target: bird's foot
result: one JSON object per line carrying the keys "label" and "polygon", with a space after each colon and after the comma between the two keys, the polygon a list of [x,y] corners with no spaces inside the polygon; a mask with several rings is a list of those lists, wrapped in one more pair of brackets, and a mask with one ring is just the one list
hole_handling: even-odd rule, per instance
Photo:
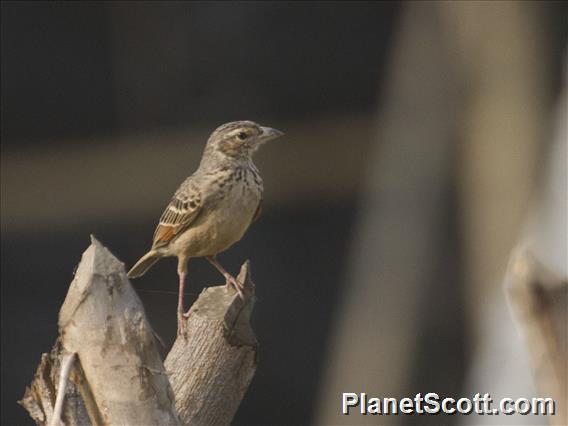
{"label": "bird's foot", "polygon": [[229,274],[227,273],[228,274],[223,274],[225,275],[226,283],[227,286],[232,285],[238,294],[241,299],[244,300],[244,293],[243,295],[244,286],[235,278]]}

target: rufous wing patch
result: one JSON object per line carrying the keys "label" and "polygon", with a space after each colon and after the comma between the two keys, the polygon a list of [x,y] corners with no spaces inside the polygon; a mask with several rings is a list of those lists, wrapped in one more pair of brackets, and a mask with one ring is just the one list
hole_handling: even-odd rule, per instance
{"label": "rufous wing patch", "polygon": [[168,243],[174,236],[175,234],[175,228],[171,226],[165,225],[158,225],[155,232],[154,241],[154,246],[161,245]]}
{"label": "rufous wing patch", "polygon": [[172,241],[175,237],[186,229],[197,216],[201,209],[201,195],[196,187],[192,185],[191,180],[185,182],[178,190],[163,213],[154,234],[153,248],[158,248],[166,245]]}

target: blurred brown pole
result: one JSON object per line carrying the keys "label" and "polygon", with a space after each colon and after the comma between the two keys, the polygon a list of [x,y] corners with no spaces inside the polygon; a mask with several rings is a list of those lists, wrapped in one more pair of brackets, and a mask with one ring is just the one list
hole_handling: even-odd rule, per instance
{"label": "blurred brown pole", "polygon": [[509,254],[517,241],[526,217],[532,190],[536,187],[536,176],[540,147],[544,142],[548,115],[546,92],[546,57],[545,30],[541,24],[544,5],[538,2],[474,2],[440,2],[439,6],[448,36],[453,42],[452,54],[463,79],[467,100],[463,107],[461,139],[457,171],[465,267],[467,311],[472,336],[471,351],[477,351],[486,332],[483,323],[493,305],[490,301],[501,300],[501,284],[505,271]]}
{"label": "blurred brown pole", "polygon": [[376,125],[375,148],[367,161],[368,172],[347,273],[342,297],[327,351],[327,363],[320,389],[319,401],[315,420],[316,424],[392,424],[403,420],[398,416],[366,416],[356,413],[346,416],[341,414],[341,392],[365,392],[369,395],[388,397],[404,396],[412,379],[409,375],[416,346],[416,331],[421,321],[421,303],[428,291],[427,284],[432,278],[443,235],[443,202],[451,175],[451,146],[457,115],[456,101],[459,97],[454,72],[449,61],[447,42],[442,32],[438,8],[429,2],[406,2],[392,49],[393,54],[386,83],[384,87],[385,97]]}
{"label": "blurred brown pole", "polygon": [[[340,412],[341,392],[365,392],[378,396],[396,396],[409,389],[416,338],[415,331],[430,308],[420,307],[422,296],[439,244],[436,218],[443,179],[454,173],[459,194],[461,238],[465,260],[466,308],[468,347],[474,361],[479,352],[491,350],[486,338],[492,332],[498,332],[490,311],[496,309],[501,316],[508,317],[501,285],[509,253],[520,233],[535,179],[539,149],[547,122],[545,29],[540,24],[544,5],[536,2],[407,2],[393,47],[393,63],[380,118],[376,155],[369,162],[374,171],[370,174],[352,254],[352,265],[328,354],[328,373],[322,382],[319,409],[316,419],[318,424],[376,424],[378,419],[367,416],[342,416]],[[501,379],[497,373],[486,371],[480,382],[486,391]],[[395,423],[398,418],[382,416],[379,423]],[[479,422],[478,416],[469,416],[465,421]],[[449,165],[456,159],[447,156],[457,152],[457,165]],[[396,203],[405,208],[393,208]]]}

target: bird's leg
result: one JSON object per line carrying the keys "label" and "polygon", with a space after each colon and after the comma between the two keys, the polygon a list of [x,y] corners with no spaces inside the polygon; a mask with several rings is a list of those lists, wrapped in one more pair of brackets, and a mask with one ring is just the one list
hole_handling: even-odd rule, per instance
{"label": "bird's leg", "polygon": [[235,278],[225,270],[222,266],[216,259],[214,256],[206,256],[207,260],[225,277],[226,281],[226,285],[232,284],[235,289],[243,301],[244,297],[242,290],[244,290],[244,286]]}
{"label": "bird's leg", "polygon": [[186,321],[183,311],[184,307],[184,292],[186,273],[185,271],[178,271],[179,279],[179,292],[178,296],[177,317],[178,326],[177,331],[177,335],[185,335],[185,331]]}

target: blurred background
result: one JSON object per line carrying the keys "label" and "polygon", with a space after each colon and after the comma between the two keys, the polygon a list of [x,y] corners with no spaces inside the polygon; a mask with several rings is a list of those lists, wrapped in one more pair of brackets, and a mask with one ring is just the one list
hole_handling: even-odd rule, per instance
{"label": "blurred background", "polygon": [[[259,296],[252,323],[261,345],[259,368],[234,422],[238,424],[547,424],[547,418],[526,416],[341,417],[341,392],[362,392],[381,397],[411,396],[422,391],[457,397],[489,392],[494,398],[543,396],[534,383],[525,343],[511,316],[502,286],[510,251],[519,243],[528,244],[547,268],[567,276],[566,185],[566,73],[567,7],[565,2],[313,2],[1,2],[1,253],[2,335],[1,424],[32,424],[25,411],[16,404],[33,376],[42,352],[48,352],[57,337],[57,314],[91,232],[129,267],[149,248],[156,221],[179,183],[197,167],[208,133],[226,121],[248,119],[286,131],[286,137],[264,147],[255,158],[266,184],[264,214],[239,243],[219,258],[232,273],[249,257]],[[153,325],[169,347],[174,338],[177,279],[175,261],[167,258],[134,283]],[[190,301],[207,285],[221,284],[221,276],[205,261],[199,259],[189,262]]]}

